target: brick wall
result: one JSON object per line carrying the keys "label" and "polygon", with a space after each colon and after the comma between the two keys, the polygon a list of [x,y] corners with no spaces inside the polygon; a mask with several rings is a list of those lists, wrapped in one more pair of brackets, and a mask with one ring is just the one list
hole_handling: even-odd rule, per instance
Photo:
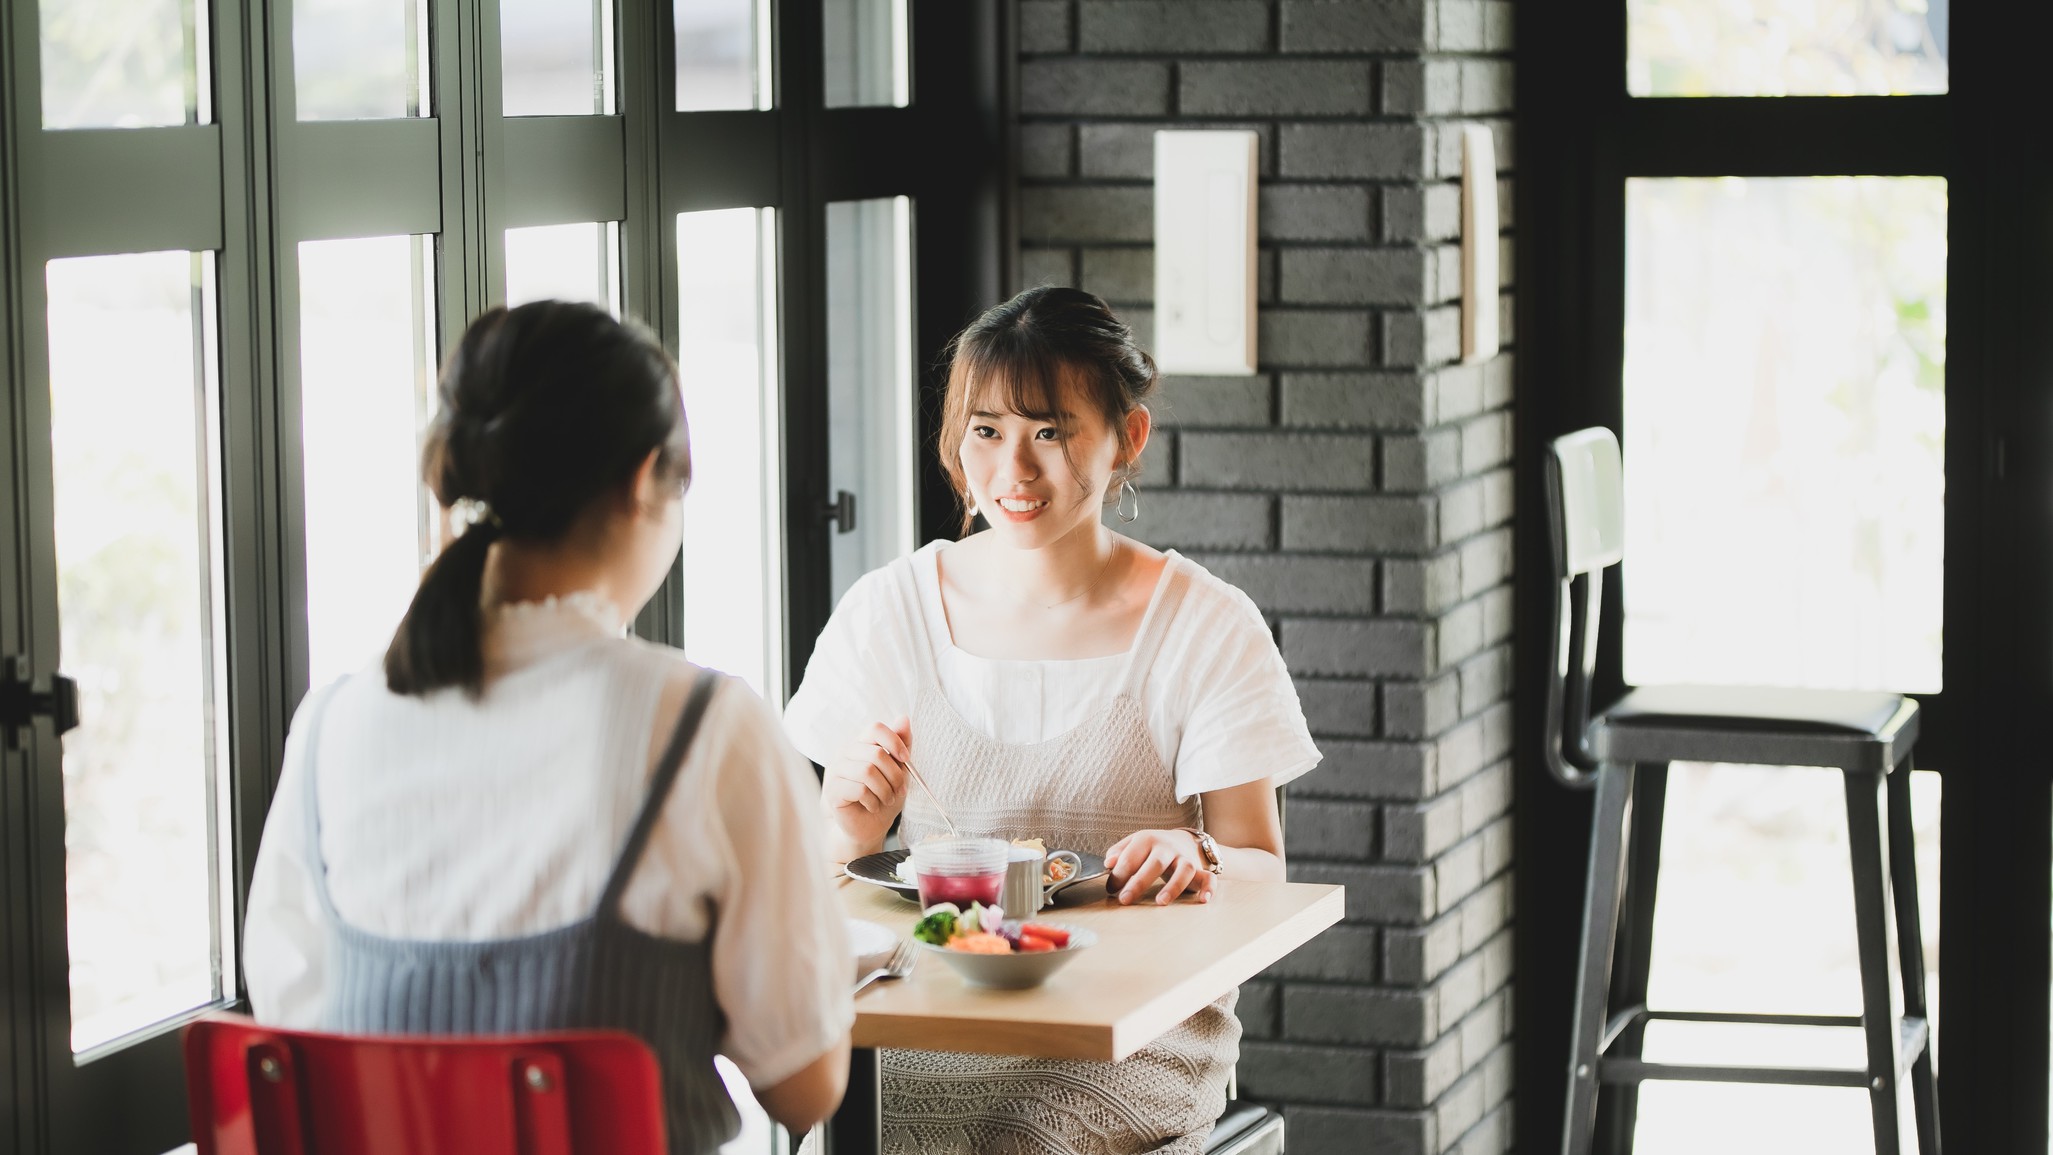
{"label": "brick wall", "polygon": [[[1511,366],[1508,352],[1482,365],[1459,365],[1459,125],[1480,118],[1495,128],[1507,212],[1511,164],[1511,5],[1500,0],[1020,0],[1020,284],[1074,283],[1107,297],[1146,337],[1151,330],[1152,131],[1164,126],[1252,128],[1261,135],[1259,374],[1251,378],[1170,378],[1145,467],[1138,537],[1181,550],[1247,591],[1269,617],[1327,760],[1290,791],[1287,826],[1292,878],[1348,885],[1348,920],[1243,990],[1243,1096],[1284,1106],[1293,1153],[1497,1153],[1510,1145]],[[1511,345],[1509,228],[1502,241],[1503,333]]]}

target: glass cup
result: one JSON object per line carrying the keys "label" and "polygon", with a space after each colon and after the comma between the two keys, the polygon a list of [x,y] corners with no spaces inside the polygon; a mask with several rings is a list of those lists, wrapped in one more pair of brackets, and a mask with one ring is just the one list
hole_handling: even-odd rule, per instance
{"label": "glass cup", "polygon": [[944,902],[966,909],[971,902],[987,905],[997,905],[1005,875],[1009,844],[1001,839],[950,835],[938,835],[916,843],[910,854],[922,909]]}

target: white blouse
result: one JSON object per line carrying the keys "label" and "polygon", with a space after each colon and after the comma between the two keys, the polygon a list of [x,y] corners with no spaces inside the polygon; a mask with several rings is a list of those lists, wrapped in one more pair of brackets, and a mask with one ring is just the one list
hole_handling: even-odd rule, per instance
{"label": "white blouse", "polygon": [[[674,650],[621,635],[621,615],[591,594],[503,608],[491,616],[486,633],[487,691],[475,702],[453,688],[414,698],[391,694],[378,667],[337,682],[319,733],[320,850],[335,907],[350,925],[386,937],[470,941],[535,934],[591,915],[644,797],[656,745],[667,740],[696,669]],[[773,714],[743,683],[727,677],[715,694],[622,900],[624,920],[644,931],[691,943],[713,933],[712,981],[728,1027],[720,1048],[757,1087],[779,1083],[825,1052],[852,1024],[851,957],[827,862],[816,778],[780,735]],[[304,706],[288,738],[283,770],[256,864],[242,948],[248,993],[258,1019],[295,1027],[317,1026],[323,999],[326,933],[305,838]]]}
{"label": "white blouse", "polygon": [[[950,544],[938,541],[860,578],[845,594],[815,646],[802,684],[784,711],[785,732],[804,755],[824,764],[864,727],[910,715],[918,691],[913,646],[929,646],[948,703],[967,721],[996,742],[1028,744],[1059,736],[1096,714],[1117,691],[1128,662],[1126,653],[1078,660],[1017,660],[984,658],[954,646],[941,601],[938,557]],[[1171,550],[1161,582],[1175,565],[1186,568],[1192,579],[1143,686],[1141,704],[1164,765],[1174,768],[1178,800],[1267,778],[1279,786],[1315,767],[1320,760],[1288,672],[1259,611],[1243,592]],[[908,617],[896,592],[906,581],[914,584],[928,629]]]}

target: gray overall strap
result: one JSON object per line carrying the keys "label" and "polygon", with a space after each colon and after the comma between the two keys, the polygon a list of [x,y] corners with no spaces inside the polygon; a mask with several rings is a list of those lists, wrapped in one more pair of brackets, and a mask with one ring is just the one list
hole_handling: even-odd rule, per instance
{"label": "gray overall strap", "polygon": [[637,819],[622,847],[599,903],[596,917],[603,919],[617,919],[619,902],[661,815],[671,789],[710,702],[722,678],[716,671],[701,669],[675,729],[654,770]]}

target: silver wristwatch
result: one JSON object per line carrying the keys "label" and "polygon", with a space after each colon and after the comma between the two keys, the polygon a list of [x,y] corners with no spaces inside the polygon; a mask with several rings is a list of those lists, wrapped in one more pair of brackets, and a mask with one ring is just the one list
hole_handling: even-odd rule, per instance
{"label": "silver wristwatch", "polygon": [[1180,829],[1193,835],[1201,855],[1205,861],[1206,869],[1215,876],[1222,875],[1223,868],[1215,840],[1206,832],[1197,828],[1185,827]]}

